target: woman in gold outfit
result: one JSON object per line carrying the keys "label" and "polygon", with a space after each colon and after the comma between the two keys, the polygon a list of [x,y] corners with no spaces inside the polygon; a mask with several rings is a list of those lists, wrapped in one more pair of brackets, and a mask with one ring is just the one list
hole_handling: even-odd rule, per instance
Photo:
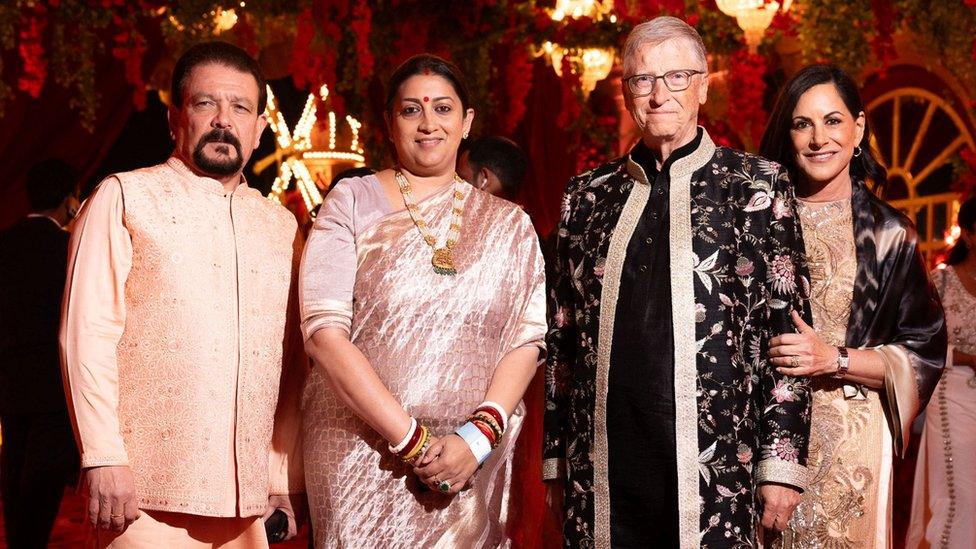
{"label": "woman in gold outfit", "polygon": [[811,277],[812,328],[796,317],[797,332],[772,338],[769,354],[782,373],[810,377],[814,398],[808,466],[811,481],[785,531],[771,545],[798,548],[831,547],[885,548],[891,544],[892,458],[905,450],[910,424],[932,394],[944,365],[947,342],[943,311],[917,247],[918,239],[911,221],[871,193],[867,185],[883,186],[886,174],[870,153],[868,124],[855,82],[840,69],[825,64],[803,68],[788,82],[774,108],[761,143],[760,154],[787,167],[796,186],[799,213]]}

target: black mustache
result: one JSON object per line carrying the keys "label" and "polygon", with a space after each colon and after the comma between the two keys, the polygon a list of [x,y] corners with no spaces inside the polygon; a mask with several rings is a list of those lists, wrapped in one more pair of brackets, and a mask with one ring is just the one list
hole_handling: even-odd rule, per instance
{"label": "black mustache", "polygon": [[240,143],[236,136],[226,130],[215,129],[200,137],[199,145],[201,146],[207,143],[225,143],[233,145],[236,149],[240,150]]}

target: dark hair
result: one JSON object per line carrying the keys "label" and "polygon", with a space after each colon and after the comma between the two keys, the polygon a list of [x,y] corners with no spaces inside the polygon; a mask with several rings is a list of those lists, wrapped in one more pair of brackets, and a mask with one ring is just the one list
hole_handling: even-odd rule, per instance
{"label": "dark hair", "polygon": [[405,81],[416,75],[428,73],[443,77],[450,83],[461,102],[462,109],[466,110],[469,106],[470,98],[463,74],[456,65],[437,56],[429,54],[419,54],[411,57],[405,61],[394,70],[387,85],[386,101],[385,106],[388,113],[392,110],[394,101],[399,90]]}
{"label": "dark hair", "polygon": [[[792,125],[793,112],[801,96],[814,86],[827,83],[832,83],[853,117],[866,110],[855,82],[849,75],[836,66],[819,64],[805,67],[796,73],[786,84],[775,104],[760,143],[759,154],[786,167],[793,182],[797,181],[797,171],[790,133]],[[887,173],[883,166],[876,160],[870,146],[870,128],[866,119],[863,136],[858,146],[861,152],[850,160],[850,174],[857,179],[871,181],[876,189],[882,189],[887,182]]]}
{"label": "dark hair", "polygon": [[468,161],[474,173],[486,168],[493,172],[498,178],[505,193],[509,196],[515,196],[521,186],[528,164],[526,155],[516,143],[504,137],[496,136],[487,136],[473,141],[468,148]]}
{"label": "dark hair", "polygon": [[326,193],[334,187],[336,183],[337,183],[343,179],[360,177],[365,177],[376,173],[376,170],[367,166],[362,166],[360,167],[354,167],[343,170],[335,174],[331,181],[328,189],[326,189]]}
{"label": "dark hair", "polygon": [[193,69],[199,65],[214,64],[225,66],[253,76],[258,88],[258,100],[257,111],[259,115],[264,112],[267,101],[266,83],[257,61],[241,48],[222,41],[213,41],[194,45],[184,52],[177,62],[173,72],[171,84],[171,99],[173,106],[182,107],[184,87]]}
{"label": "dark hair", "polygon": [[[972,234],[976,234],[976,196],[965,201],[961,206],[957,216],[957,223],[961,229],[966,230]],[[945,261],[950,265],[955,265],[961,263],[966,260],[971,250],[960,237],[949,251]]]}
{"label": "dark hair", "polygon": [[56,158],[50,158],[39,162],[31,167],[27,173],[26,180],[26,189],[30,207],[32,211],[44,211],[56,208],[70,195],[75,191],[78,177],[77,171],[63,160]]}
{"label": "dark hair", "polygon": [[[376,169],[366,166],[350,168],[343,170],[334,175],[327,188],[322,193],[323,200],[329,194],[338,182],[344,179],[358,177],[365,177],[376,173]],[[314,219],[317,215],[321,208],[322,202],[313,208],[309,215]]]}

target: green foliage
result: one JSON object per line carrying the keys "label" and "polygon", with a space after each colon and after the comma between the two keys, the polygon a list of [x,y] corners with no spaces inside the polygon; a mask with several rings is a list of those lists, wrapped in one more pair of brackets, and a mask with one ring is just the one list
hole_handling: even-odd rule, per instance
{"label": "green foliage", "polygon": [[976,89],[976,19],[976,4],[963,0],[894,0],[895,7],[901,18],[902,25],[912,33],[924,49],[937,54],[944,66],[960,78],[964,86],[971,90]]}
{"label": "green foliage", "polygon": [[830,62],[836,64],[856,78],[860,76],[863,68],[872,60],[871,41],[877,32],[875,16],[870,0],[796,0],[793,4],[793,17],[796,22],[797,34],[807,62]]}

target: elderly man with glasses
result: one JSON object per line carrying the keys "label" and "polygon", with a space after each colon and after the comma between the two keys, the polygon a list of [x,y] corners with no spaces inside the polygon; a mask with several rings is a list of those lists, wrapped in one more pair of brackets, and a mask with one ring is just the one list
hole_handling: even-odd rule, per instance
{"label": "elderly man with glasses", "polygon": [[809,285],[791,186],[783,168],[762,158],[715,145],[697,121],[698,107],[706,101],[708,84],[706,53],[695,29],[673,17],[660,17],[635,27],[626,43],[623,60],[625,102],[643,137],[627,155],[572,179],[566,190],[557,240],[551,302],[543,474],[549,480],[553,504],[563,512],[567,547],[733,547],[756,545],[758,524],[773,531],[784,529],[806,483],[806,462],[810,420],[810,397],[805,380],[781,375],[766,358],[769,338],[793,330],[791,311],[811,318],[805,298]]}

